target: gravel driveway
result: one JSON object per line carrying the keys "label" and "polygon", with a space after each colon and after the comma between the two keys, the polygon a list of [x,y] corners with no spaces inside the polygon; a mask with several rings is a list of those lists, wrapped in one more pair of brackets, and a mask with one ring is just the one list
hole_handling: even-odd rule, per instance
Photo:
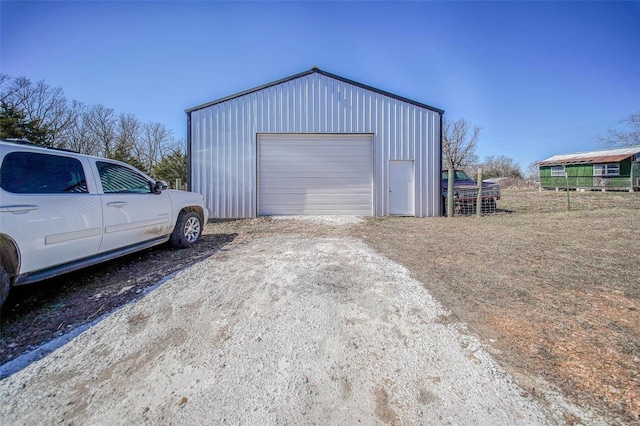
{"label": "gravel driveway", "polygon": [[0,382],[0,423],[5,425],[67,423],[98,424],[355,424],[527,424],[549,424],[540,407],[526,396],[493,361],[477,340],[446,320],[448,312],[401,266],[377,254],[361,241],[345,237],[289,237],[272,236],[249,241],[188,268],[138,302],[124,307],[46,358]]}

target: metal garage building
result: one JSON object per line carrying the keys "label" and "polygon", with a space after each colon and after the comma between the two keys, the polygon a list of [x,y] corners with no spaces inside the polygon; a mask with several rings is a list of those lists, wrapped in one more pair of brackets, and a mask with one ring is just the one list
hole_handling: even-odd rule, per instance
{"label": "metal garage building", "polygon": [[187,110],[188,122],[188,149],[190,189],[204,195],[211,218],[243,218],[264,215],[336,214],[379,216],[389,215],[438,216],[440,211],[441,124],[442,110],[373,88],[312,67],[308,71]]}

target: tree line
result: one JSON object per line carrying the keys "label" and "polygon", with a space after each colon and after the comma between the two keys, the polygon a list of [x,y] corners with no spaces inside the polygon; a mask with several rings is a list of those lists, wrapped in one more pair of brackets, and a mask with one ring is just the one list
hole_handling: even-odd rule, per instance
{"label": "tree line", "polygon": [[23,138],[35,143],[47,146],[72,150],[85,154],[109,158],[128,163],[157,178],[171,182],[178,178],[186,183],[187,159],[184,150],[185,142],[174,137],[173,132],[162,123],[154,122],[141,122],[135,115],[127,113],[118,113],[113,109],[100,104],[90,105],[66,98],[62,89],[51,87],[43,81],[34,82],[25,77],[13,78],[5,74],[0,74],[0,138]]}

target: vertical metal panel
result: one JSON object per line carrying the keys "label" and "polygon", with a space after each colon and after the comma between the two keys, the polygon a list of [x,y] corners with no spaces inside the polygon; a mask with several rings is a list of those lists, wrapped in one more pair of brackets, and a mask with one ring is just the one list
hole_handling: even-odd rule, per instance
{"label": "vertical metal panel", "polygon": [[415,160],[415,213],[418,217],[439,215],[440,185],[440,113],[375,92],[317,73],[316,72],[190,112],[192,190],[204,194],[211,217],[220,218],[255,217],[257,212],[257,133],[374,133],[374,215],[381,216],[389,214],[388,178],[389,160]]}

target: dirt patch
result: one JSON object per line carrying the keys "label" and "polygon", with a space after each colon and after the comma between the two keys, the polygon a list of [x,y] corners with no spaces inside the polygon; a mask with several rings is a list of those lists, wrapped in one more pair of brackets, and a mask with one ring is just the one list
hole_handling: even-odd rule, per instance
{"label": "dirt patch", "polygon": [[164,246],[154,248],[36,284],[13,288],[1,312],[0,365],[51,340],[71,331],[79,326],[90,322],[122,305],[141,298],[147,289],[166,277],[206,258],[220,250],[227,245],[234,244],[237,234],[212,233],[212,227],[207,227],[200,243],[193,248],[177,250]]}
{"label": "dirt patch", "polygon": [[303,221],[312,224],[316,224],[334,226],[347,226],[355,224],[361,224],[365,221],[363,217],[356,216],[334,215],[329,216],[325,215],[315,215],[311,216],[274,216],[270,219],[276,220],[295,221]]}
{"label": "dirt patch", "polygon": [[[375,397],[376,407],[375,413],[380,421],[386,424],[398,424],[398,417],[391,407],[389,400],[389,396],[385,388],[381,387],[376,389],[374,393]],[[419,400],[421,403],[422,401],[420,398]]]}
{"label": "dirt patch", "polygon": [[140,299],[151,288],[164,279],[220,251],[223,257],[234,247],[246,243],[254,238],[266,235],[299,234],[311,236],[330,235],[347,235],[349,225],[364,222],[360,217],[323,217],[311,218],[298,217],[291,220],[263,218],[245,220],[211,221],[204,227],[202,240],[192,248],[177,250],[164,245],[35,284],[13,288],[0,313],[0,365],[7,362],[100,317],[130,302]]}
{"label": "dirt patch", "polygon": [[437,319],[447,312],[406,269],[380,255],[359,240],[347,237],[307,237],[287,235],[263,237],[214,255],[194,267],[186,269],[136,303],[124,307],[59,350],[36,363],[0,382],[0,417],[4,424],[57,422],[89,424],[99,423],[248,424],[435,424],[445,420],[454,424],[541,425],[549,423],[543,411],[499,368],[475,338],[462,332],[455,324],[443,324]]}

